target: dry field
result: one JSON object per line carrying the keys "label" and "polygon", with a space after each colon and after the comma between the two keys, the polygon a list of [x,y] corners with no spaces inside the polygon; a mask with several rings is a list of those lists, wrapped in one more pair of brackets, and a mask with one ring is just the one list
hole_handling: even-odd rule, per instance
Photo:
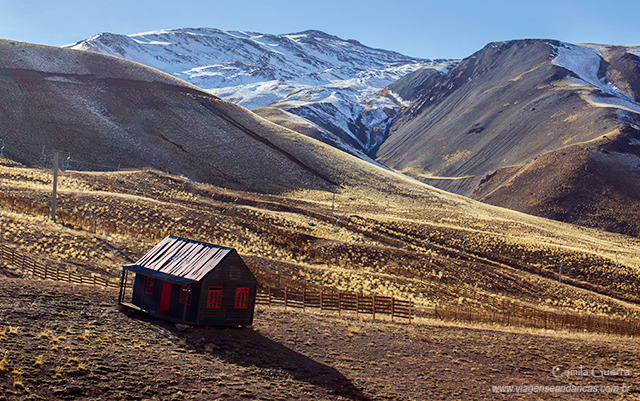
{"label": "dry field", "polygon": [[[121,264],[133,262],[168,233],[235,247],[253,263],[301,281],[342,290],[393,296],[413,300],[417,305],[454,304],[469,303],[478,307],[493,308],[506,303],[555,309],[607,314],[623,317],[638,316],[640,277],[640,241],[634,238],[572,226],[491,207],[435,190],[427,192],[422,185],[412,189],[403,182],[388,182],[388,192],[346,187],[336,194],[320,191],[299,191],[277,196],[227,190],[152,170],[125,171],[108,173],[66,172],[59,178],[58,223],[54,224],[48,218],[50,199],[51,175],[49,171],[25,168],[5,162],[0,168],[1,192],[0,238],[4,243],[39,257],[65,261],[75,269],[114,278],[118,276]],[[558,283],[559,262],[563,266],[562,283]]]}
{"label": "dry field", "polygon": [[[508,394],[496,392],[493,386],[594,386],[611,392],[595,394],[583,393],[536,393],[534,399],[594,400],[599,399],[640,399],[637,387],[640,350],[637,341],[619,337],[519,331],[507,332],[494,327],[467,327],[445,326],[431,320],[410,325],[331,314],[313,314],[275,308],[258,308],[253,328],[246,329],[191,328],[181,332],[173,325],[119,309],[116,304],[117,293],[90,287],[79,287],[55,282],[0,279],[0,400],[74,399],[79,400],[207,400],[230,399],[283,400],[367,400],[454,400],[533,399],[531,394]],[[581,369],[595,375],[581,376],[564,372]],[[611,391],[613,386],[630,388],[629,392]],[[618,374],[599,377],[604,370]],[[557,377],[551,374],[555,366],[559,366]]]}

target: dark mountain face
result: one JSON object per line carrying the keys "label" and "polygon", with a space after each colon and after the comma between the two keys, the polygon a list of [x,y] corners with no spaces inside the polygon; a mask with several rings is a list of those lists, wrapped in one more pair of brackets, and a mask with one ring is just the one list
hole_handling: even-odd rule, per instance
{"label": "dark mountain face", "polygon": [[400,96],[405,101],[409,101],[413,102],[434,86],[438,80],[446,73],[430,67],[424,67],[401,78],[387,87],[387,89]]}
{"label": "dark mountain face", "polygon": [[640,57],[636,54],[629,53],[622,47],[612,48],[607,58],[608,67],[606,73],[606,79],[614,85],[619,88],[628,96],[632,98],[637,102],[640,102]]}
{"label": "dark mountain face", "polygon": [[[544,166],[543,177],[563,176],[543,185],[534,180],[525,179],[524,169],[542,169],[541,164],[536,162],[567,147],[590,143],[606,135],[618,138],[620,132],[631,133],[638,126],[640,107],[637,102],[638,86],[638,50],[614,46],[577,46],[543,40],[524,40],[490,44],[460,63],[447,74],[438,78],[431,87],[422,91],[415,102],[392,123],[388,138],[379,149],[377,156],[379,161],[437,187],[476,198],[497,205],[568,221],[589,221],[588,225],[597,225],[596,219],[586,216],[585,208],[581,208],[580,218],[571,213],[548,214],[548,207],[562,192],[559,188],[568,179],[574,186],[587,177],[570,171],[585,169],[586,159],[579,163],[564,163],[562,157]],[[587,197],[564,196],[563,206],[577,210],[583,202],[594,202],[594,195]],[[596,214],[613,214],[613,209],[605,211],[603,203],[596,202],[603,207],[592,212]],[[623,203],[638,202],[640,197],[625,196]],[[622,225],[612,224],[607,228],[620,232]],[[594,151],[606,160],[611,154]],[[621,163],[610,161],[605,170]],[[615,185],[607,192],[624,190]]]}

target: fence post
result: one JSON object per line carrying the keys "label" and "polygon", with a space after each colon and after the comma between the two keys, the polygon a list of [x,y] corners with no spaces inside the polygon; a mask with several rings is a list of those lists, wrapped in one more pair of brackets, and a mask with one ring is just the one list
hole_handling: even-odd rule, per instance
{"label": "fence post", "polygon": [[372,308],[373,320],[375,320],[376,311],[376,307],[375,292],[372,296]]}
{"label": "fence post", "polygon": [[411,324],[412,316],[412,301],[413,300],[409,299],[409,324]]}
{"label": "fence post", "polygon": [[391,318],[392,322],[394,321],[395,309],[395,298],[393,297],[391,297]]}

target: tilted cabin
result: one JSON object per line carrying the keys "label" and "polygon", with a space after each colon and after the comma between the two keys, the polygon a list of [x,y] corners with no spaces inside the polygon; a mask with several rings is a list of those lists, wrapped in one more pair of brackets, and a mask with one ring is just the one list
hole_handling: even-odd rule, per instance
{"label": "tilted cabin", "polygon": [[[186,324],[201,325],[247,326],[252,324],[257,284],[255,277],[234,249],[168,235],[136,263],[123,266],[119,303],[134,309],[169,320]],[[130,274],[133,274],[133,290],[128,290]]]}

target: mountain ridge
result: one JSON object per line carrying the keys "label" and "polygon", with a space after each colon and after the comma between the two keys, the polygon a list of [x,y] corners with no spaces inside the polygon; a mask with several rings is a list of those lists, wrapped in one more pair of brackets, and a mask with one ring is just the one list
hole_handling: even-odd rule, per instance
{"label": "mountain ridge", "polygon": [[[583,46],[542,39],[523,40],[491,43],[462,61],[447,74],[440,77],[393,121],[387,139],[376,153],[380,162],[442,189],[532,214],[603,227],[635,235],[640,229],[636,223],[615,218],[615,211],[625,204],[634,209],[640,198],[628,198],[621,204],[606,209],[596,193],[583,193],[574,200],[576,210],[587,210],[589,205],[601,205],[590,217],[569,211],[554,214],[548,211],[562,203],[565,210],[569,205],[561,185],[538,187],[547,189],[545,193],[530,193],[535,184],[521,179],[538,175],[520,175],[520,180],[511,179],[522,173],[520,168],[541,168],[535,160],[553,152],[567,153],[561,149],[625,132],[635,141],[633,133],[640,122],[639,84],[633,73],[639,61],[637,46],[592,45]],[[546,164],[547,177],[563,174],[580,180],[589,180],[586,176],[570,172],[561,165]],[[624,169],[623,158],[613,160],[613,153],[599,153],[610,160],[608,168]],[[634,160],[635,150],[622,146],[628,160]],[[489,197],[482,185],[504,195]],[[518,201],[509,201],[506,193],[512,193]],[[585,183],[572,182],[572,186],[590,187]],[[613,192],[627,191],[621,183]],[[586,166],[573,165],[572,169],[581,170]],[[595,215],[601,216],[604,223],[598,223]],[[531,194],[529,199],[517,193]]]}
{"label": "mountain ridge", "polygon": [[[0,96],[6,100],[0,107],[0,132],[5,146],[4,155],[26,165],[37,166],[48,162],[52,149],[65,149],[73,168],[90,169],[94,166],[108,169],[150,167],[183,175],[199,181],[259,191],[278,192],[301,188],[328,190],[348,183],[357,184],[359,175],[393,174],[388,171],[358,159],[316,140],[271,123],[239,106],[224,101],[196,87],[162,72],[118,58],[91,52],[32,45],[18,42],[0,41]],[[268,180],[265,175],[264,167],[268,168]]]}
{"label": "mountain ridge", "polygon": [[[386,86],[415,69],[436,64],[452,64],[449,60],[425,60],[402,55],[396,52],[368,47],[355,40],[344,40],[317,30],[309,30],[293,34],[273,35],[254,32],[228,31],[212,28],[183,28],[154,31],[130,35],[103,33],[67,46],[74,49],[89,50],[124,58],[150,66],[185,80],[224,99],[251,109],[262,107],[276,107],[304,118],[321,130],[328,131],[350,149],[366,153],[381,143],[384,139],[387,126],[400,109],[395,99],[379,92]],[[327,138],[326,143],[333,143],[334,139]]]}

